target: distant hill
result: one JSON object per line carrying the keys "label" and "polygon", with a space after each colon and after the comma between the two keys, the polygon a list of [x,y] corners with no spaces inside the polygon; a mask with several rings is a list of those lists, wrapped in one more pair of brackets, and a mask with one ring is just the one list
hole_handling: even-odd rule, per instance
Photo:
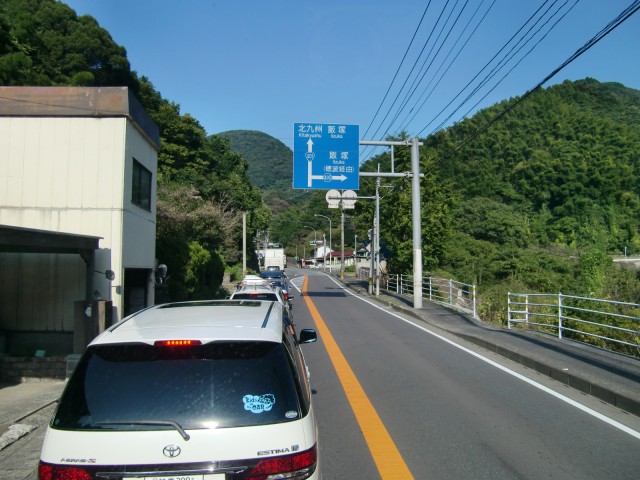
{"label": "distant hill", "polygon": [[253,184],[261,190],[265,204],[276,214],[286,210],[294,202],[295,193],[292,188],[293,174],[292,170],[293,154],[290,148],[277,139],[263,132],[251,130],[231,130],[217,134],[229,138],[233,150],[243,155],[249,165],[248,174]]}

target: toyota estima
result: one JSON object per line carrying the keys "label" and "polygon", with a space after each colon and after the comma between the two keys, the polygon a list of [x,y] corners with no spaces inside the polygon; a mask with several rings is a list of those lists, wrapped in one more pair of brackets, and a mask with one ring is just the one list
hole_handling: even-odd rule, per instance
{"label": "toyota estima", "polygon": [[315,330],[302,330],[297,340],[284,325],[282,306],[276,302],[225,300],[166,304],[149,308],[131,316],[102,333],[89,345],[69,381],[46,433],[39,466],[39,480],[216,480],[319,479],[317,432],[306,365],[299,344],[316,341]]}

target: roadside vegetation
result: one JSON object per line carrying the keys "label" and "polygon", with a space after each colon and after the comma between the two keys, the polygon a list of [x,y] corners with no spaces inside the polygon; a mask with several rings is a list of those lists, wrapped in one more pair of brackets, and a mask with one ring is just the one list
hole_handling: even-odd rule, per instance
{"label": "roadside vegetation", "polygon": [[0,85],[9,86],[126,86],[134,93],[159,127],[161,142],[158,171],[157,223],[156,255],[159,262],[168,265],[167,283],[161,289],[163,301],[208,298],[225,294],[220,288],[226,267],[242,261],[242,212],[248,212],[248,231],[267,228],[271,219],[271,212],[263,203],[260,191],[247,176],[248,163],[242,156],[231,149],[228,138],[208,135],[198,121],[187,113],[182,113],[179,104],[164,98],[154,87],[150,79],[132,70],[124,47],[116,44],[108,33],[90,16],[78,16],[66,4],[51,0],[4,0],[0,6]]}
{"label": "roadside vegetation", "polygon": [[[588,79],[560,84],[538,91],[486,131],[473,136],[518,98],[505,100],[449,128],[437,130],[421,141],[422,240],[424,272],[478,285],[480,314],[486,321],[506,322],[506,292],[558,293],[640,303],[640,274],[614,265],[612,255],[640,255],[640,92],[619,84]],[[91,16],[78,16],[63,3],[52,0],[5,0],[0,6],[0,84],[10,86],[128,86],[160,127],[162,149],[159,155],[157,258],[169,267],[167,300],[209,298],[220,294],[224,270],[237,271],[241,256],[241,214],[248,211],[248,232],[270,229],[270,238],[286,245],[289,258],[309,256],[314,235],[329,237],[328,222],[314,213],[331,217],[334,250],[340,250],[340,211],[327,209],[324,191],[292,191],[290,177],[281,174],[291,162],[292,152],[278,140],[260,132],[234,131],[209,136],[196,119],[180,110],[180,105],[162,97],[148,78],[132,70],[125,52]],[[412,266],[411,191],[410,180],[385,179],[381,191],[381,233],[391,273],[409,273]],[[346,212],[345,250],[361,247],[372,224],[374,201],[358,201],[355,210]],[[391,159],[387,152],[365,161],[361,169],[389,171]],[[410,148],[395,148],[395,171],[410,171]],[[374,195],[374,180],[361,178],[359,196]]]}

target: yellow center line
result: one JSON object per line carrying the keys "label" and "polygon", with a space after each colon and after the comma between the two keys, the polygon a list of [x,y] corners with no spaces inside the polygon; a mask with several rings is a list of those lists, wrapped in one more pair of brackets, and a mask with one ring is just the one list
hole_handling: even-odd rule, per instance
{"label": "yellow center line", "polygon": [[361,429],[378,470],[383,480],[390,479],[401,479],[406,480],[413,479],[412,475],[389,434],[344,356],[307,292],[308,277],[305,276],[302,288],[303,297],[312,316],[332,362]]}

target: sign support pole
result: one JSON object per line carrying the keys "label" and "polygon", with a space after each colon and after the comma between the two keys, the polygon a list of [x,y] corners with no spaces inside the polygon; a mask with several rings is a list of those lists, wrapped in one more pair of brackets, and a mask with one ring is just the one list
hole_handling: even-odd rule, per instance
{"label": "sign support pole", "polygon": [[413,295],[414,301],[414,308],[422,308],[422,266],[421,221],[421,217],[419,161],[419,139],[415,136],[411,141],[412,181],[412,215],[413,237],[413,265],[414,287]]}
{"label": "sign support pole", "polygon": [[[420,178],[419,147],[421,144],[418,138],[415,137],[407,141],[374,141],[360,140],[360,145],[386,146],[390,147],[397,146],[411,146],[411,172],[400,173],[394,172],[359,172],[360,177],[412,177],[412,213],[413,247],[412,251],[413,255],[413,274],[414,280],[413,303],[413,308],[422,308],[422,280],[423,272],[421,234],[421,213]],[[373,293],[372,277],[369,278],[369,293]],[[374,218],[374,233],[376,229],[376,219]],[[372,270],[374,264],[372,256]],[[372,244],[376,241],[372,239]]]}

